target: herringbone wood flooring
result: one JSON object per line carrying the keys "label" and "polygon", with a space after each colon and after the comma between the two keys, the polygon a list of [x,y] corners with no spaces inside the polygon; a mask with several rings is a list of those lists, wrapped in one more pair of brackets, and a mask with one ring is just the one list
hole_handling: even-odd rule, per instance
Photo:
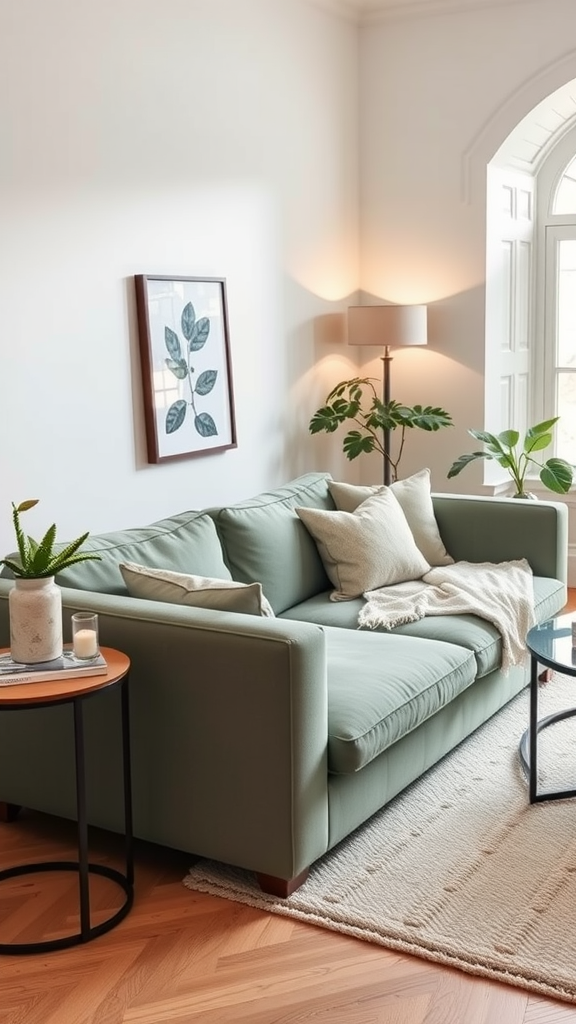
{"label": "herringbone wood flooring", "polygon": [[[84,946],[58,952],[26,956],[0,956],[0,1024],[234,1024],[502,1024],[576,1024],[576,1007],[532,996],[520,989],[489,982],[338,934],[185,889],[181,883],[191,861],[190,855],[137,843],[136,899],[131,913],[116,929]],[[77,885],[74,875],[45,873],[3,882],[0,887],[0,942],[35,940],[75,925]],[[13,824],[0,824],[0,867],[36,859],[74,858],[76,854],[74,825],[27,811]],[[122,846],[117,836],[95,831],[91,835],[91,858],[122,866]],[[105,879],[96,877],[91,880],[92,907],[105,915],[117,898],[116,888]],[[576,592],[571,592],[571,608],[576,607]]]}

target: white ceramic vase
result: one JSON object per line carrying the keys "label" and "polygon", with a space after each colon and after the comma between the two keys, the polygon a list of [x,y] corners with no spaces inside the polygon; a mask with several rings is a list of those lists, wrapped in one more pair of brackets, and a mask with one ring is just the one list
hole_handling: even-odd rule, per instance
{"label": "white ceramic vase", "polygon": [[25,663],[35,663],[52,660],[61,656],[63,648],[61,591],[54,581],[54,577],[35,579],[16,578],[9,596],[10,640],[11,656],[15,661]]}

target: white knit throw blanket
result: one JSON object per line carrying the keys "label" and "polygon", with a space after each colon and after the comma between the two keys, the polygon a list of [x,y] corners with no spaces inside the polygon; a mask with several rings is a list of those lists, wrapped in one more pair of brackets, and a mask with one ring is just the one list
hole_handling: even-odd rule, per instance
{"label": "white knit throw blanket", "polygon": [[360,611],[358,622],[360,628],[382,628],[389,629],[402,624],[416,621],[428,615],[474,614],[491,622],[501,632],[503,645],[502,668],[505,673],[512,666],[523,663],[527,656],[525,641],[527,632],[535,623],[532,572],[527,560],[523,559],[499,563],[481,563],[459,562],[446,566],[433,568],[420,579],[365,592],[366,603]]}

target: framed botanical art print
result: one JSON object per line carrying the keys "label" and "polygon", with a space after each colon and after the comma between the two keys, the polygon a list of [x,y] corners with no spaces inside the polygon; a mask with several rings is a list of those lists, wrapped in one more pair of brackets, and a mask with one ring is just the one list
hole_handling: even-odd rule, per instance
{"label": "framed botanical art print", "polygon": [[236,447],[236,437],[225,279],[137,275],[135,281],[148,461],[153,463],[205,454]]}

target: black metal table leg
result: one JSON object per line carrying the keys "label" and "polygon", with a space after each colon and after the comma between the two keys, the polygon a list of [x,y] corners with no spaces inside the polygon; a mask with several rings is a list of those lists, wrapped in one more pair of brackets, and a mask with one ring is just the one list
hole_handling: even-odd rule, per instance
{"label": "black metal table leg", "polygon": [[539,685],[538,672],[539,659],[532,653],[531,658],[530,700],[529,727],[521,737],[519,749],[521,762],[529,783],[529,799],[531,804],[544,801],[576,797],[576,789],[547,790],[539,791],[538,786],[538,736],[543,730],[560,721],[576,716],[576,707],[570,707],[538,720],[538,689]]}
{"label": "black metal table leg", "polygon": [[90,907],[88,861],[88,830],[86,812],[86,788],[84,742],[83,717],[82,700],[73,700],[75,753],[77,819],[80,923],[80,932],[83,942],[88,939],[90,931]]}
{"label": "black metal table leg", "polygon": [[[19,865],[0,871],[0,882],[6,879],[46,871],[74,871],[78,872],[80,921],[80,931],[53,939],[36,942],[18,942],[0,943],[0,954],[18,955],[63,949],[86,942],[110,930],[124,918],[132,907],[134,895],[134,864],[131,778],[128,658],[110,649],[109,654],[124,659],[124,664],[111,678],[103,683],[97,679],[92,688],[95,693],[104,685],[120,685],[122,732],[122,759],[126,864],[125,874],[108,866],[89,862],[83,703],[92,693],[73,695],[52,694],[47,697],[27,701],[24,706],[29,708],[68,703],[73,705],[76,789],[78,861],[49,861]],[[108,878],[122,889],[125,897],[121,906],[105,920],[91,926],[89,877],[91,873]],[[7,696],[3,701],[5,710],[19,709],[17,700],[11,702]]]}

